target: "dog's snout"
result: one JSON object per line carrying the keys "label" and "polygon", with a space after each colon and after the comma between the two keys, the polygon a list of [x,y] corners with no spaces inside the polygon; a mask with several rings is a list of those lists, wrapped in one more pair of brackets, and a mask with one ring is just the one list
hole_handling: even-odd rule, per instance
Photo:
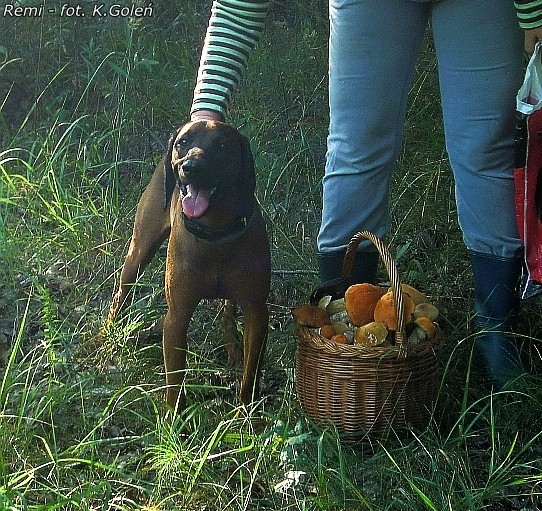
{"label": "dog's snout", "polygon": [[183,172],[188,175],[202,171],[204,168],[204,162],[200,159],[188,159],[182,163],[181,167]]}

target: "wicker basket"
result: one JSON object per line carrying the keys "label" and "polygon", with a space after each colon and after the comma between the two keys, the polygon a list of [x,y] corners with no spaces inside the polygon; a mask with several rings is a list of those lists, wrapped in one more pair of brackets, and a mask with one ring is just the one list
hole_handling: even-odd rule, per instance
{"label": "wicker basket", "polygon": [[391,428],[395,430],[405,429],[409,424],[418,429],[427,425],[439,383],[437,355],[442,336],[439,329],[435,341],[416,344],[408,344],[405,335],[403,298],[396,266],[382,242],[370,232],[365,231],[356,234],[350,242],[344,261],[342,276],[346,279],[350,274],[357,247],[363,239],[369,239],[377,248],[388,273],[395,299],[398,324],[394,346],[370,347],[338,344],[323,337],[307,327],[299,327],[298,332],[299,337],[296,360],[295,377],[296,392],[301,405],[307,415],[320,424],[333,423],[341,433],[355,435],[365,432],[380,434]]}

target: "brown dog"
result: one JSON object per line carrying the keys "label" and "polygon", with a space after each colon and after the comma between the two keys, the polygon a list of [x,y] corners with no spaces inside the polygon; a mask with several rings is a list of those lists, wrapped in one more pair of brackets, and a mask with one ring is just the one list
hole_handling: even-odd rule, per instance
{"label": "brown dog", "polygon": [[[233,301],[239,304],[244,314],[244,359],[240,398],[243,403],[250,402],[257,387],[260,361],[267,337],[268,311],[266,303],[270,286],[270,250],[264,220],[254,195],[255,179],[253,159],[248,140],[228,124],[211,121],[196,121],[182,126],[171,138],[167,153],[156,168],[150,183],[138,203],[131,244],[121,272],[120,283],[110,309],[108,321],[113,321],[121,310],[130,287],[144,267],[148,264],[163,241],[170,235],[167,253],[165,287],[168,311],[164,320],[163,343],[167,388],[166,397],[167,405],[178,410],[184,407],[183,382],[186,362],[187,332],[191,316],[202,298],[226,298],[225,312],[231,314]],[[238,359],[228,328],[223,321],[223,330],[230,363]]]}

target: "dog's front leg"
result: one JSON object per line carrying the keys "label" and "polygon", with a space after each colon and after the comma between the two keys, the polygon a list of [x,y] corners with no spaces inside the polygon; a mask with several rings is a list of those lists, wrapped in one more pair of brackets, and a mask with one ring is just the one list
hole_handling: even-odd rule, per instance
{"label": "dog's front leg", "polygon": [[245,328],[244,335],[244,350],[243,375],[240,392],[240,399],[243,404],[249,404],[258,392],[261,363],[267,338],[269,313],[266,303],[250,303],[240,305],[243,311]]}
{"label": "dog's front leg", "polygon": [[183,410],[185,405],[185,394],[183,386],[185,376],[188,327],[194,308],[174,310],[170,307],[164,319],[163,334],[163,348],[166,382],[166,404],[175,412],[179,412]]}
{"label": "dog's front leg", "polygon": [[164,180],[164,166],[162,161],[158,165],[148,186],[143,193],[138,204],[135,217],[132,236],[128,252],[125,257],[120,276],[119,286],[113,297],[108,316],[108,323],[113,322],[121,311],[124,305],[130,289],[146,266],[150,263],[158,249],[170,233],[170,217],[169,206],[164,210],[163,184]]}

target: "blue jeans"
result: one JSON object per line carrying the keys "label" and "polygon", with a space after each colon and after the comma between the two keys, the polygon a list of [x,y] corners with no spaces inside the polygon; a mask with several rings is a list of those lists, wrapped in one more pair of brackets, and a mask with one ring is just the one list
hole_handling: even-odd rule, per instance
{"label": "blue jeans", "polygon": [[330,0],[330,45],[329,66],[330,122],[323,191],[322,223],[318,237],[318,251],[325,253],[343,249],[356,231],[367,229],[383,237],[389,229],[389,192],[392,172],[401,147],[408,94],[421,44],[430,21],[437,55],[447,149],[455,179],[458,217],[466,246],[473,251],[504,257],[515,257],[521,247],[515,219],[513,173],[513,136],[515,116],[515,97],[522,80],[522,36],[512,0],[443,0],[435,2],[404,0]]}

